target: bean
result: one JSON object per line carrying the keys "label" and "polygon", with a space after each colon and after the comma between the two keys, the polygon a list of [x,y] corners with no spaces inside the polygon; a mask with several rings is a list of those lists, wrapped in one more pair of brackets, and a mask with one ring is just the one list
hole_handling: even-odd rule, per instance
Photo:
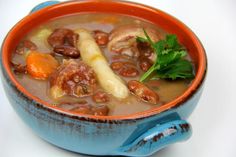
{"label": "bean", "polygon": [[120,70],[123,66],[123,62],[113,62],[111,65],[112,70],[116,70],[114,71]]}
{"label": "bean", "polygon": [[95,101],[97,103],[101,103],[108,102],[109,101],[109,97],[108,96],[105,92],[100,91],[98,92],[92,96],[93,101]]}
{"label": "bean", "polygon": [[92,107],[91,105],[87,104],[79,104],[77,107],[70,110],[71,111],[81,114],[89,114],[89,115],[93,114]]}
{"label": "bean", "polygon": [[98,45],[103,46],[107,44],[109,40],[108,33],[98,30],[95,30],[94,32],[94,36],[95,40]]}
{"label": "bean", "polygon": [[78,51],[75,47],[64,45],[57,45],[59,46],[55,46],[53,50],[55,53],[60,54],[64,56],[67,56],[73,58],[79,58],[80,56],[80,54],[79,49]]}
{"label": "bean", "polygon": [[75,112],[81,114],[95,115],[98,116],[104,116],[108,115],[109,111],[109,108],[105,105],[101,104],[101,105],[92,106],[92,105],[85,103],[87,104],[81,104],[71,103],[71,105],[75,105],[78,106],[74,108],[69,111]]}
{"label": "bean", "polygon": [[118,71],[119,70],[127,66],[135,66],[135,64],[131,62],[127,62],[117,61],[118,62],[113,62],[111,65],[112,70]]}
{"label": "bean", "polygon": [[148,70],[152,65],[151,61],[148,59],[144,57],[140,57],[142,58],[139,58],[139,65],[141,69],[141,70],[145,71],[149,71]]}
{"label": "bean", "polygon": [[99,105],[92,108],[92,110],[94,115],[100,116],[104,116],[108,115],[109,111],[109,108],[105,105]]}
{"label": "bean", "polygon": [[137,69],[133,67],[124,67],[124,69],[123,67],[119,73],[121,76],[128,77],[135,77],[139,75],[139,73]]}
{"label": "bean", "polygon": [[148,58],[150,55],[151,57],[152,52],[153,54],[153,49],[151,47],[149,43],[145,42],[137,42],[137,48],[140,53],[140,56],[144,56]]}
{"label": "bean", "polygon": [[153,104],[157,104],[159,100],[159,97],[157,93],[150,89],[146,86],[140,82],[135,80],[132,80],[128,82],[128,87],[131,93],[132,93],[143,101],[146,102]]}
{"label": "bean", "polygon": [[75,34],[72,30],[64,28],[58,28],[60,29],[55,29],[53,33],[48,37],[48,43],[53,47],[64,45],[67,45],[75,47],[76,45],[76,43],[78,39],[78,34]]}

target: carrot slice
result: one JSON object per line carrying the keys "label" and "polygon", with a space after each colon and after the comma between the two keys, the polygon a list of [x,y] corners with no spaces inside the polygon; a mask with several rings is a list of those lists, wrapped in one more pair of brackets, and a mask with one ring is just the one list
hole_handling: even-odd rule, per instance
{"label": "carrot slice", "polygon": [[53,73],[59,65],[58,61],[52,56],[50,54],[40,53],[36,51],[31,51],[27,57],[26,60],[26,65],[28,74],[30,74],[33,78],[43,80],[47,79],[51,73]]}

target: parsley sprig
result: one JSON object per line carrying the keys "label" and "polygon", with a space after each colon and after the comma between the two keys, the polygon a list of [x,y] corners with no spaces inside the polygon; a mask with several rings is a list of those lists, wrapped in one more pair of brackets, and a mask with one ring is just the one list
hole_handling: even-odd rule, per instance
{"label": "parsley sprig", "polygon": [[151,74],[154,74],[151,79],[159,79],[157,78],[166,79],[170,79],[174,80],[180,78],[180,79],[184,79],[193,78],[194,76],[193,70],[193,66],[190,61],[189,61],[184,58],[187,54],[187,52],[185,48],[179,44],[176,35],[167,35],[165,40],[160,40],[156,43],[152,41],[145,30],[144,29],[144,33],[146,38],[140,37],[136,38],[137,42],[148,42],[151,46],[156,54],[157,58],[154,64],[150,67],[148,71],[143,74],[140,79],[141,82],[145,81]]}

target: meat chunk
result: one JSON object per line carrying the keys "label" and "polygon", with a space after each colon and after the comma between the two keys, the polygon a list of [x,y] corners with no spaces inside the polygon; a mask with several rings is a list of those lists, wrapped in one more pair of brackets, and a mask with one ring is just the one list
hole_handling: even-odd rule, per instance
{"label": "meat chunk", "polygon": [[81,55],[80,54],[78,49],[76,49],[76,44],[78,40],[79,37],[78,34],[74,33],[72,30],[64,28],[58,28],[60,29],[55,29],[53,33],[48,37],[48,43],[55,49],[53,49],[55,53],[60,54],[64,56],[70,57],[73,58],[77,58]]}
{"label": "meat chunk", "polygon": [[64,60],[62,65],[58,68],[56,72],[51,75],[50,80],[50,88],[51,86],[50,92],[53,98],[56,99],[64,95],[72,95],[78,97],[82,97],[90,95],[92,95],[96,87],[96,77],[94,71],[88,65],[83,62],[78,62],[74,60],[70,59],[71,60]]}
{"label": "meat chunk", "polygon": [[157,93],[150,89],[146,86],[140,82],[135,80],[132,80],[128,82],[128,87],[131,92],[132,93],[143,101],[146,102],[153,104],[157,104],[159,100],[159,97]]}
{"label": "meat chunk", "polygon": [[143,26],[135,24],[130,24],[132,25],[127,25],[121,26],[117,28],[112,31],[109,37],[108,49],[111,51],[121,54],[125,54],[134,57],[138,57],[139,55],[136,48],[136,38],[137,36],[146,38],[143,30],[144,28],[145,30],[150,37],[154,42],[158,41],[160,39],[159,34],[156,30],[148,26]]}

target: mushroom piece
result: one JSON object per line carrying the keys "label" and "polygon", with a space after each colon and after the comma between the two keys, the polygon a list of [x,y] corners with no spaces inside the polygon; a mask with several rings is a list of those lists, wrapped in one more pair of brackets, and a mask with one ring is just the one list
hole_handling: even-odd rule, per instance
{"label": "mushroom piece", "polygon": [[153,28],[149,26],[143,26],[136,24],[131,24],[129,25],[124,25],[119,27],[115,29],[110,33],[108,46],[108,50],[114,52],[121,54],[124,54],[133,57],[138,57],[139,55],[139,53],[136,47],[136,38],[137,36],[145,38],[144,29],[152,40],[155,42],[159,40],[160,39],[159,35],[160,33],[156,30]]}

